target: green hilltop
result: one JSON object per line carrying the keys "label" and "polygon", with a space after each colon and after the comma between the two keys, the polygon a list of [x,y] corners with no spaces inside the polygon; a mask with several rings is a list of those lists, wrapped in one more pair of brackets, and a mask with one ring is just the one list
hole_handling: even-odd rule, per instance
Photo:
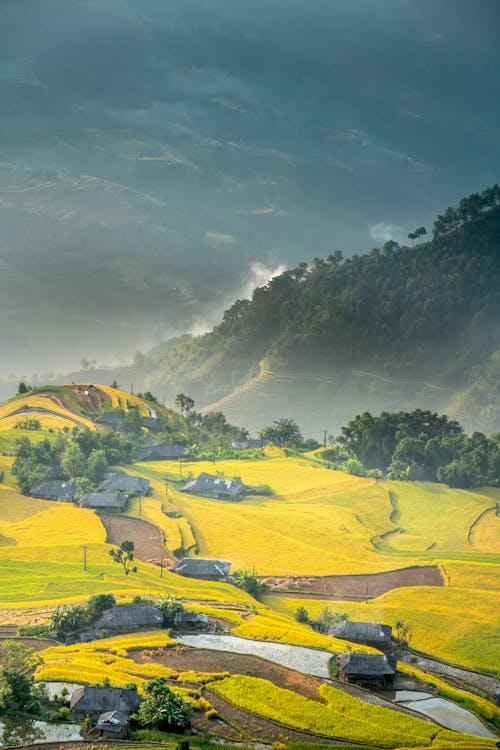
{"label": "green hilltop", "polygon": [[422,242],[423,228],[410,235],[421,243],[401,247],[392,240],[366,254],[344,259],[338,250],[325,259],[315,258],[311,265],[302,263],[272,279],[266,286],[256,289],[251,300],[237,300],[210,333],[173,345],[159,346],[136,365],[135,374],[145,379],[147,386],[171,399],[180,389],[192,396],[199,407],[221,408],[230,420],[258,430],[272,417],[292,416],[311,434],[326,428],[334,432],[361,407],[373,412],[421,406],[457,417],[468,428],[491,432],[500,430],[500,295],[500,189],[496,186],[461,201],[457,209],[450,208],[435,221],[431,240]]}

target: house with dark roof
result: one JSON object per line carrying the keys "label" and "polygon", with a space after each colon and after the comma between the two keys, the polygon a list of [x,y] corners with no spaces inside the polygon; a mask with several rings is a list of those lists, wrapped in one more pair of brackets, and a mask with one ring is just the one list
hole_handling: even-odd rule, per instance
{"label": "house with dark roof", "polygon": [[137,604],[125,604],[115,606],[105,611],[94,625],[94,629],[98,632],[104,630],[113,634],[118,634],[134,632],[141,630],[160,628],[163,623],[163,615],[161,611],[152,605],[143,603]]}
{"label": "house with dark roof", "polygon": [[208,622],[208,617],[206,614],[187,611],[180,612],[176,612],[174,616],[174,627],[178,629],[185,629],[208,630],[209,627]]}
{"label": "house with dark roof", "polygon": [[64,502],[73,502],[76,491],[76,486],[72,481],[52,480],[53,481],[48,480],[37,483],[30,491],[30,496],[36,498]]}
{"label": "house with dark roof", "polygon": [[81,497],[78,503],[79,507],[94,509],[99,512],[117,514],[122,512],[129,497],[125,493],[115,492],[94,492],[88,493]]}
{"label": "house with dark roof", "polygon": [[154,417],[141,417],[141,426],[146,428],[152,433],[157,433],[161,432],[166,423],[165,424],[165,420]]}
{"label": "house with dark roof", "polygon": [[94,420],[95,424],[111,429],[117,429],[119,428],[124,417],[123,412],[106,412]]}
{"label": "house with dark roof", "polygon": [[146,461],[169,460],[178,460],[183,457],[186,451],[185,446],[175,443],[168,443],[166,444],[161,444],[145,447],[139,450],[137,454],[136,461]]}
{"label": "house with dark roof", "polygon": [[97,492],[123,492],[132,495],[145,495],[148,493],[150,486],[149,480],[136,476],[131,476],[119,474],[113,474],[102,481],[97,488]]}
{"label": "house with dark roof", "polygon": [[136,712],[143,699],[135,691],[116,687],[84,686],[78,688],[73,692],[70,703],[70,708],[76,721],[81,721],[88,715],[95,721],[99,719],[104,713],[117,711],[126,715],[127,719],[131,713]]}
{"label": "house with dark roof", "polygon": [[218,581],[227,577],[231,567],[231,563],[226,561],[198,558],[182,558],[172,569],[172,571],[182,576],[204,580]]}
{"label": "house with dark roof", "polygon": [[328,630],[328,635],[341,639],[350,641],[356,643],[368,645],[384,650],[390,646],[392,639],[392,627],[371,622],[360,622],[344,621],[332,625]]}
{"label": "house with dark roof", "polygon": [[231,441],[231,448],[234,450],[245,450],[258,448],[262,448],[270,444],[270,440],[257,438],[250,438],[243,441]]}
{"label": "house with dark roof", "polygon": [[181,491],[187,493],[204,497],[233,501],[241,501],[250,489],[236,480],[225,479],[203,472],[195,479],[189,480],[181,489]]}
{"label": "house with dark roof", "polygon": [[359,681],[373,686],[392,685],[396,672],[397,664],[396,660],[388,656],[380,654],[372,654],[344,653],[337,657],[337,662],[339,669],[339,676],[341,680],[351,683]]}
{"label": "house with dark roof", "polygon": [[123,711],[114,710],[110,711],[104,712],[98,717],[95,730],[95,734],[99,737],[103,738],[120,739],[125,736],[129,723],[129,714]]}

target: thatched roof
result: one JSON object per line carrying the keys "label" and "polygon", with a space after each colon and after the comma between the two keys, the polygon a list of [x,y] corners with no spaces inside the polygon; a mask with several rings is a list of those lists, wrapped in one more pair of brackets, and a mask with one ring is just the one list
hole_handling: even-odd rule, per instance
{"label": "thatched roof", "polygon": [[185,611],[181,612],[176,612],[174,616],[174,625],[177,626],[183,624],[195,624],[199,622],[202,623],[208,623],[208,616],[205,614],[193,612],[188,612]]}
{"label": "thatched roof", "polygon": [[123,492],[144,495],[149,491],[150,484],[149,480],[140,477],[117,474],[103,480],[99,485],[97,489],[98,492],[107,492],[111,491],[118,492]]}
{"label": "thatched roof", "polygon": [[95,492],[85,494],[79,501],[79,506],[97,509],[106,508],[110,508],[121,511],[124,507],[128,499],[126,494],[109,492]]}
{"label": "thatched roof", "polygon": [[229,499],[236,500],[241,498],[244,494],[246,489],[243,484],[234,480],[225,479],[203,472],[194,480],[190,480],[182,487],[182,491],[191,494],[218,499]]}
{"label": "thatched roof", "polygon": [[114,412],[105,412],[104,414],[95,419],[95,423],[106,427],[115,428],[119,427],[124,417],[124,413]]}
{"label": "thatched roof", "polygon": [[96,630],[107,629],[136,629],[148,627],[159,627],[163,622],[163,616],[160,610],[149,604],[126,604],[115,606],[105,611],[95,624]]}
{"label": "thatched roof", "polygon": [[141,426],[145,427],[151,432],[157,433],[161,431],[165,425],[165,420],[157,418],[151,417],[142,417],[141,422]]}
{"label": "thatched roof", "polygon": [[211,577],[222,578],[228,576],[231,565],[231,562],[217,560],[198,558],[183,558],[174,566],[173,571],[181,575],[189,577]]}
{"label": "thatched roof", "polygon": [[64,502],[72,502],[74,498],[76,490],[76,487],[74,483],[69,481],[54,480],[52,481],[44,481],[37,484],[31,489],[30,494],[31,496],[36,498]]}
{"label": "thatched roof", "polygon": [[370,654],[347,653],[341,654],[338,658],[338,662],[341,672],[345,675],[354,675],[373,677],[394,675],[396,671],[396,661],[384,655]]}
{"label": "thatched roof", "polygon": [[348,640],[361,643],[386,643],[390,641],[392,633],[390,626],[369,622],[356,622],[346,621],[335,624],[328,629],[328,634],[337,638]]}
{"label": "thatched roof", "polygon": [[186,450],[185,446],[175,443],[170,443],[166,444],[162,444],[145,447],[138,451],[136,461],[159,460],[173,460],[178,459],[184,456]]}
{"label": "thatched roof", "polygon": [[249,449],[262,448],[270,444],[270,440],[257,438],[251,438],[241,441],[231,441],[231,448],[234,450],[245,450]]}
{"label": "thatched roof", "polygon": [[97,728],[102,731],[113,732],[120,733],[127,723],[128,723],[129,713],[123,711],[113,710],[104,712],[98,717],[97,724]]}
{"label": "thatched roof", "polygon": [[140,696],[134,691],[115,687],[85,686],[76,689],[71,697],[70,706],[71,710],[79,713],[92,714],[116,711],[125,712],[127,716],[138,708],[142,700]]}

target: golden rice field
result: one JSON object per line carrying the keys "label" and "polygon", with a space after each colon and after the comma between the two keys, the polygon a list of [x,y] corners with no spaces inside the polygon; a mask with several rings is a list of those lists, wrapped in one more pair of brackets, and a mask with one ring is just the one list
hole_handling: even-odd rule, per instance
{"label": "golden rice field", "polygon": [[[245,638],[266,641],[278,642],[301,646],[321,649],[333,652],[341,652],[345,650],[346,642],[335,638],[318,633],[308,626],[297,622],[292,616],[286,616],[286,613],[279,613],[265,607],[259,606],[255,616],[248,616],[232,631],[235,635]],[[375,649],[365,646],[351,644],[352,650],[356,652],[371,653],[379,653]]]}
{"label": "golden rice field", "polygon": [[276,686],[266,680],[238,675],[233,676],[210,684],[210,688],[237,706],[282,724],[290,728],[348,742],[367,743],[386,748],[409,747],[435,747],[438,740],[451,748],[469,738],[473,744],[468,747],[495,748],[494,741],[467,737],[407,715],[364,703],[336,689],[324,685],[318,690],[321,701],[314,701],[290,691]]}
{"label": "golden rice field", "polygon": [[[183,480],[202,471],[240,477],[248,485],[269,484],[276,494],[268,497],[254,496],[236,504],[182,494],[179,462],[146,462],[125,467],[126,472],[149,478],[154,494],[141,500],[141,517],[161,528],[170,552],[189,550],[189,554],[230,560],[234,568],[255,569],[258,575],[313,575],[376,572],[421,563],[440,564],[446,587],[396,589],[366,603],[270,598],[251,615],[248,610],[254,600],[233,586],[181,578],[139,562],[137,574],[125,575],[109,556],[102,524],[92,511],[20,496],[10,470],[13,458],[0,456],[5,483],[0,484],[0,606],[21,608],[84,600],[94,593],[112,592],[117,596],[176,594],[201,610],[229,620],[242,637],[343,650],[343,646],[295,622],[293,615],[300,603],[315,617],[325,605],[361,620],[379,620],[393,625],[399,618],[410,625],[413,647],[468,667],[490,669],[500,662],[497,637],[498,627],[498,519],[493,508],[500,499],[500,490],[460,491],[436,484],[385,482],[355,477],[321,467],[312,457],[286,457],[281,449],[273,449],[257,460],[182,463]],[[0,449],[9,450],[23,433],[35,441],[51,435],[45,429],[37,432],[2,428],[22,399],[16,399],[0,407]],[[136,404],[144,415],[149,411],[143,401],[115,389],[100,387],[114,406],[127,410]],[[42,394],[22,397],[34,408],[58,406]],[[128,515],[139,516],[139,500],[129,502]],[[87,419],[60,406],[60,416]]]}
{"label": "golden rice field", "polygon": [[107,395],[113,408],[121,409],[125,412],[129,411],[131,407],[136,407],[141,415],[142,416],[149,416],[150,412],[149,408],[144,400],[132,394],[126,393],[120,389],[112,388],[108,386],[98,385],[99,390]]}
{"label": "golden rice field", "polygon": [[[12,429],[17,421],[25,416],[32,416],[40,420],[43,429],[55,428],[59,429],[63,427],[65,423],[72,427],[76,424],[91,429],[95,429],[94,423],[86,417],[70,410],[59,403],[59,399],[50,397],[51,393],[47,395],[39,394],[28,394],[6,402],[0,406],[0,429]],[[22,412],[15,414],[21,409],[30,409],[27,413]]]}
{"label": "golden rice field", "polygon": [[[484,566],[490,569],[491,578],[483,578],[484,583],[478,583],[477,588],[447,587],[421,587],[394,589],[368,602],[333,601],[304,599],[289,599],[282,597],[266,597],[266,603],[282,612],[292,616],[298,606],[304,606],[312,619],[319,616],[324,607],[329,607],[332,612],[346,612],[352,620],[383,622],[393,626],[400,619],[410,626],[411,645],[416,649],[473,669],[494,669],[500,662],[500,646],[498,636],[500,625],[498,593],[487,586],[488,581],[495,581],[494,566]],[[459,564],[454,564],[454,568],[460,568]],[[483,576],[487,576],[487,571],[483,571]],[[445,570],[449,563],[444,563]]]}
{"label": "golden rice field", "polygon": [[475,542],[483,525],[484,514],[494,506],[494,499],[483,492],[452,490],[438,484],[383,482],[355,477],[326,469],[304,458],[277,458],[255,460],[184,463],[182,469],[184,478],[190,473],[196,477],[201,471],[220,472],[226,477],[239,476],[249,485],[269,484],[277,494],[270,497],[249,497],[239,504],[187,495],[172,486],[180,477],[178,463],[156,462],[137,465],[136,471],[163,484],[166,477],[169,484],[169,502],[190,522],[200,555],[232,560],[234,567],[255,567],[259,575],[310,575],[376,572],[440,558],[493,559],[498,547],[494,533],[488,530],[481,533],[479,547]]}

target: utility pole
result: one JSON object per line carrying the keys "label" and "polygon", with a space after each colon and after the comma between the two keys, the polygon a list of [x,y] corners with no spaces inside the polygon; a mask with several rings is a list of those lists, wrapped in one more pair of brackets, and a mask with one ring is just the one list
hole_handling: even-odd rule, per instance
{"label": "utility pole", "polygon": [[326,448],[327,442],[327,431],[325,428],[324,433],[324,448]]}
{"label": "utility pole", "polygon": [[133,385],[135,384],[131,383],[131,387],[130,392],[132,396],[133,394]]}

